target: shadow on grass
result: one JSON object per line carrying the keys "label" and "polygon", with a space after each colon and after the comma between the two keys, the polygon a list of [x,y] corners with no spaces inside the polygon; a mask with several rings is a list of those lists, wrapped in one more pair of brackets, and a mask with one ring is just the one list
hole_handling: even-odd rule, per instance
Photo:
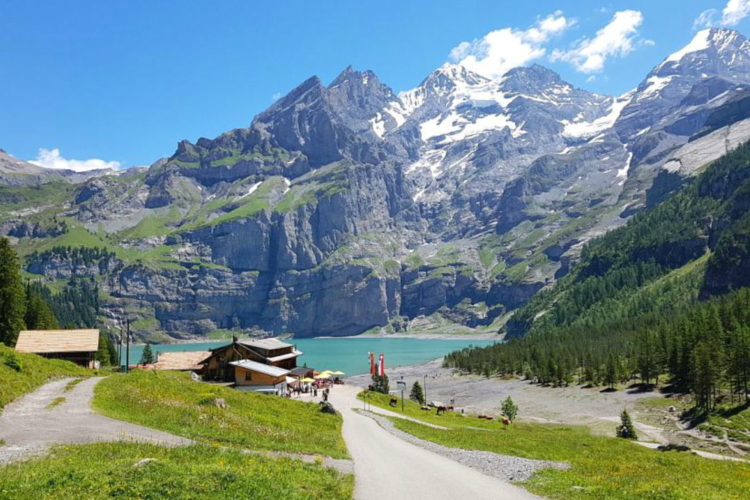
{"label": "shadow on grass", "polygon": [[627,394],[640,394],[644,393],[653,392],[657,387],[653,384],[633,384],[628,387]]}

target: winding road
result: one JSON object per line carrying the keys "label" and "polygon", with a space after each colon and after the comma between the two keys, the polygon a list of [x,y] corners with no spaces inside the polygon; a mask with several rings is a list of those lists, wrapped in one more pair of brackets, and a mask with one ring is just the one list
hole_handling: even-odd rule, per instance
{"label": "winding road", "polygon": [[[94,388],[104,377],[94,377],[83,380],[68,391],[65,390],[68,384],[76,379],[69,378],[53,381],[7,405],[0,415],[0,439],[6,443],[0,447],[0,465],[31,456],[43,453],[53,444],[75,444],[108,441],[126,441],[145,442],[168,446],[175,446],[191,444],[191,440],[149,428],[113,419],[94,413],[90,405],[94,392]],[[50,408],[57,398],[66,398],[62,402]]]}
{"label": "winding road", "polygon": [[[485,500],[523,500],[540,499],[517,486],[484,474],[479,471],[399,438],[379,425],[374,419],[354,411],[363,404],[355,398],[360,389],[354,386],[337,386],[331,391],[330,400],[344,417],[343,436],[354,462],[355,486],[355,499],[360,500],[380,499]],[[67,391],[71,378],[51,382],[7,405],[0,416],[0,438],[4,443],[0,448],[0,465],[45,453],[53,444],[75,444],[108,441],[132,441],[153,443],[165,446],[191,445],[191,440],[160,431],[98,415],[91,408],[95,385],[103,379],[97,377],[82,380]],[[336,461],[343,464],[326,464],[348,473],[352,473],[350,461]],[[374,407],[372,411],[382,415],[405,418],[401,415]]]}
{"label": "winding road", "polygon": [[[476,470],[402,440],[387,431],[371,418],[356,412],[354,408],[361,408],[362,403],[355,398],[359,388],[351,386],[337,386],[331,392],[330,401],[344,416],[343,435],[354,462],[355,476],[355,496],[356,500],[407,499],[453,500],[461,499],[480,500],[528,500],[540,498],[517,486],[483,474]],[[372,408],[379,413],[388,415],[390,412]]]}

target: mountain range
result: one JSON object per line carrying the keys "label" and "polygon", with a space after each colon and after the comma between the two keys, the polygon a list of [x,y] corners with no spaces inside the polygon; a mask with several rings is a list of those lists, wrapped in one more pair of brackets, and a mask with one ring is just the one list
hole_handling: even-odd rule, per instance
{"label": "mountain range", "polygon": [[[141,338],[200,337],[228,330],[301,336],[348,335],[371,332],[500,330],[515,309],[568,273],[588,241],[624,224],[633,216],[660,203],[713,161],[750,137],[750,41],[737,31],[713,28],[698,32],[688,46],[666,57],[636,88],[621,96],[598,95],[575,87],[540,65],[512,69],[498,80],[487,79],[459,65],[446,64],[428,75],[416,89],[396,94],[372,72],[347,68],[328,85],[312,76],[257,116],[248,127],[231,130],[215,138],[180,142],[174,154],[145,168],[82,174],[36,167],[0,151],[0,231],[12,238],[24,261],[26,276],[54,287],[75,278],[94,280],[100,288],[103,315],[116,324],[129,317]],[[105,248],[96,259],[83,261],[64,249],[70,245]]]}

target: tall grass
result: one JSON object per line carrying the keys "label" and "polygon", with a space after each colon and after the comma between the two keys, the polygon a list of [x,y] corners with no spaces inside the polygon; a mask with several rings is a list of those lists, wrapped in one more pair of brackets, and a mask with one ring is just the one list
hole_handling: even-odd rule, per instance
{"label": "tall grass", "polygon": [[[284,399],[274,396],[244,392],[192,380],[187,373],[148,371],[135,371],[128,374],[109,377],[97,385],[93,405],[97,411],[111,417],[166,431],[203,442],[263,450],[317,454],[338,458],[348,457],[341,433],[342,417],[320,413],[318,405]],[[212,401],[217,398],[223,398],[230,408],[219,409]]]}
{"label": "tall grass", "polygon": [[352,498],[353,478],[321,466],[288,459],[268,458],[215,447],[196,446],[171,449],[147,444],[123,443],[98,444],[58,447],[46,458],[0,467],[0,499],[27,500],[47,499],[66,500],[102,500],[112,498],[160,500],[164,499],[219,500],[224,499],[347,500]]}

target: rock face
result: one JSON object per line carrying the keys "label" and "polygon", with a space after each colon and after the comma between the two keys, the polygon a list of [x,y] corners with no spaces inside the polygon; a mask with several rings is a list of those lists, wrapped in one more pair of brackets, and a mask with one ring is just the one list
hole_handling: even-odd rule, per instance
{"label": "rock face", "polygon": [[[510,312],[571,268],[586,241],[625,222],[633,214],[664,199],[704,165],[750,135],[750,42],[733,30],[701,30],[692,42],[654,68],[636,89],[620,97],[598,95],[573,87],[553,72],[538,65],[511,70],[499,80],[491,80],[449,63],[432,72],[417,88],[397,95],[372,72],[346,69],[328,85],[311,77],[256,117],[251,124],[210,139],[180,142],[174,154],[142,170],[85,179],[63,200],[44,200],[40,207],[13,200],[3,202],[4,232],[17,238],[69,242],[74,231],[89,231],[85,244],[115,247],[118,257],[75,263],[63,253],[28,257],[27,271],[58,280],[80,277],[97,280],[105,296],[105,313],[115,319],[126,309],[143,320],[142,336],[159,330],[175,336],[200,336],[221,328],[301,335],[350,335],[377,328],[390,331],[448,325],[497,329]],[[0,155],[0,181],[20,187],[51,174],[38,167],[26,166]]]}

